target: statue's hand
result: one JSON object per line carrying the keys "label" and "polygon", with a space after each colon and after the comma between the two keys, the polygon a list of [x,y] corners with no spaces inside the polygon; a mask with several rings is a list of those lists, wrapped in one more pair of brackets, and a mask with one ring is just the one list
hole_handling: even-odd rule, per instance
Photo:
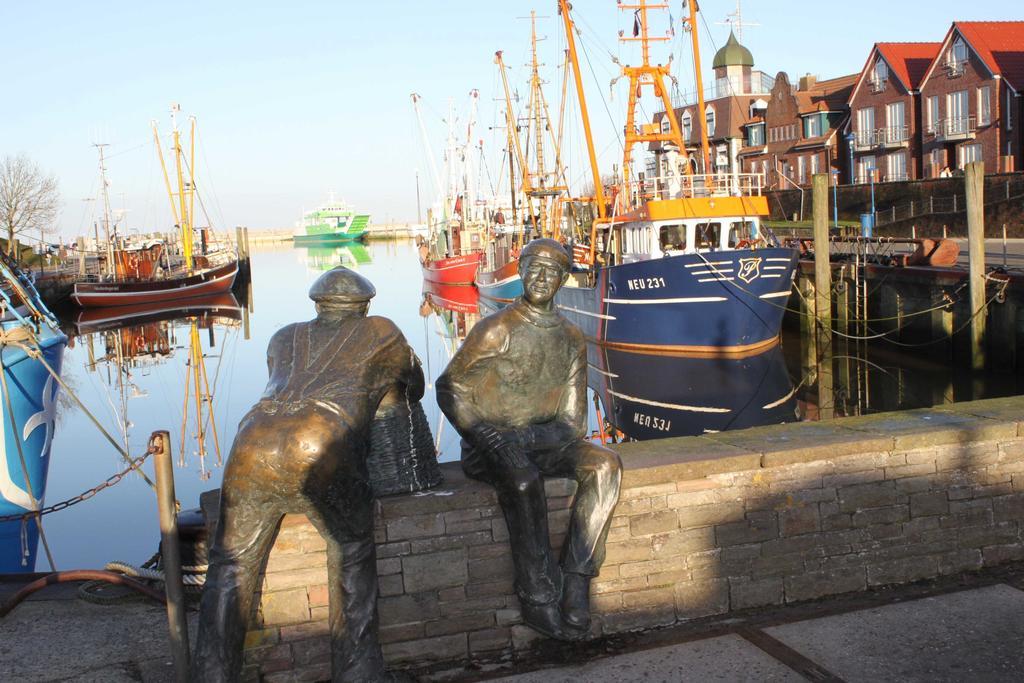
{"label": "statue's hand", "polygon": [[481,423],[472,428],[472,441],[474,446],[492,454],[503,462],[507,466],[515,469],[529,467],[531,463],[526,455],[526,448],[519,434],[514,432],[500,432],[493,426]]}
{"label": "statue's hand", "polygon": [[513,469],[522,469],[532,466],[523,448],[517,444],[511,443],[506,443],[501,445],[494,451],[497,457],[501,459],[507,466]]}

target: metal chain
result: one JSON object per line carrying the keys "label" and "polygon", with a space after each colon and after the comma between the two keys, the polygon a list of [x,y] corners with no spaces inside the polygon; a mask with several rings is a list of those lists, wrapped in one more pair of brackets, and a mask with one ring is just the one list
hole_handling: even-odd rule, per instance
{"label": "metal chain", "polygon": [[138,470],[149,457],[158,451],[159,447],[156,443],[151,443],[143,455],[130,461],[129,467],[114,475],[98,485],[74,497],[46,507],[40,510],[5,516],[0,516],[0,523],[11,521],[20,521],[60,511],[94,497],[100,492],[115,485],[131,472]]}

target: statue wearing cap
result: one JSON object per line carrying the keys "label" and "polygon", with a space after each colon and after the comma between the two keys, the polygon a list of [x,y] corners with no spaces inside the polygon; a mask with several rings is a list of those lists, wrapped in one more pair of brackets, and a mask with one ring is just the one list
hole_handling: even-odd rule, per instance
{"label": "statue wearing cap", "polygon": [[[571,260],[563,247],[551,239],[534,239],[523,249],[518,266],[525,294],[509,306],[477,323],[436,384],[439,407],[463,437],[462,466],[468,476],[494,485],[508,526],[518,594],[525,623],[547,636],[567,640],[584,638],[590,625],[589,588],[603,561],[605,541],[620,487],[621,465],[616,453],[584,439],[587,428],[586,388],[587,362],[585,341],[581,332],[554,309],[553,299],[568,276]],[[554,561],[550,547],[543,477],[571,477],[578,482],[570,521],[558,564]]]}
{"label": "statue wearing cap", "polygon": [[200,609],[199,629],[192,679],[199,681],[237,681],[240,675],[243,643],[260,574],[285,513],[304,513],[326,539],[332,648],[332,681],[388,681],[377,636],[377,577],[373,531],[373,500],[366,469],[370,425],[377,411],[400,402],[420,400],[425,384],[419,361],[397,327],[387,318],[366,316],[375,289],[368,280],[341,266],[322,275],[309,290],[318,314],[314,320],[285,326],[272,337],[268,349],[269,381],[263,396],[242,420],[227,463],[221,491],[220,514]]}

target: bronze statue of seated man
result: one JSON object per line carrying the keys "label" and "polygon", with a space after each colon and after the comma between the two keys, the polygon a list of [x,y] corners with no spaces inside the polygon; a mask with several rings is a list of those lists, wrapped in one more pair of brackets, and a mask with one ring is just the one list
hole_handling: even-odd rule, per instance
{"label": "bronze statue of seated man", "polygon": [[[566,249],[551,239],[536,239],[523,249],[518,266],[525,294],[519,300],[476,324],[436,385],[439,405],[463,438],[462,466],[468,476],[494,485],[509,529],[516,585],[525,622],[547,636],[568,640],[585,637],[590,621],[589,592],[591,578],[597,574],[604,557],[604,544],[620,488],[621,464],[616,453],[584,439],[587,428],[586,389],[587,359],[584,335],[556,311],[552,300],[569,275],[570,261]],[[543,477],[573,477],[578,485],[559,564],[554,563],[550,546]]]}
{"label": "bronze statue of seated man", "polygon": [[422,398],[425,383],[418,359],[397,327],[388,318],[366,316],[375,289],[368,280],[341,266],[321,275],[309,292],[316,305],[316,319],[286,326],[274,334],[268,348],[269,381],[263,397],[242,420],[230,454],[222,484],[219,522],[210,554],[210,565],[202,598],[192,680],[206,682],[239,681],[243,645],[259,575],[272,546],[284,513],[305,513],[326,540],[332,649],[332,681],[389,681],[379,644],[376,604],[378,590],[373,529],[373,499],[366,468],[371,423],[379,408]]}

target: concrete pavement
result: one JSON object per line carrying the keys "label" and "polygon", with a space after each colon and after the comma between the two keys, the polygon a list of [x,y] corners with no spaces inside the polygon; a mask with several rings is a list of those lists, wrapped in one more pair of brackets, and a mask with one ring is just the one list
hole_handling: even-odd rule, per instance
{"label": "concrete pavement", "polygon": [[[485,675],[482,668],[438,671],[422,680],[447,681],[497,680],[506,683],[667,683],[679,681],[848,681],[852,683],[886,681],[1024,681],[1024,564],[1016,564],[1003,571],[848,596],[697,622],[676,628],[617,637],[577,647],[545,641],[532,662],[506,662]],[[63,586],[37,594],[0,622],[0,680],[32,682],[59,681],[161,682],[174,680],[168,651],[166,616],[162,608],[148,601],[102,606],[76,600],[73,586]]]}

